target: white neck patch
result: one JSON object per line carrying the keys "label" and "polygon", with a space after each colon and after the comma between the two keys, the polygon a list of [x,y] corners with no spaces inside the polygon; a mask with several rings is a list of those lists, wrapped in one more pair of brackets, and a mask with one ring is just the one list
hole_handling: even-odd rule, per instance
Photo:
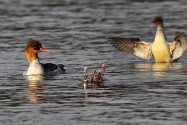
{"label": "white neck patch", "polygon": [[38,60],[33,60],[30,64],[27,71],[22,74],[25,75],[43,75],[44,74],[44,70],[42,66],[39,62]]}

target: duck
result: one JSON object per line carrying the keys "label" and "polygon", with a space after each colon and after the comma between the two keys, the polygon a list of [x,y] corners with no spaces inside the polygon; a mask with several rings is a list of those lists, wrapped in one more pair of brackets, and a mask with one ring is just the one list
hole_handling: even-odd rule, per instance
{"label": "duck", "polygon": [[46,64],[40,63],[39,59],[38,54],[42,52],[48,52],[52,51],[44,48],[43,48],[41,44],[38,40],[30,39],[27,43],[24,50],[25,50],[25,54],[29,62],[30,63],[28,69],[22,74],[25,75],[36,75],[51,76],[59,74],[64,74],[65,72],[64,65],[62,64],[44,63]]}
{"label": "duck", "polygon": [[175,37],[173,41],[167,41],[164,31],[164,22],[162,17],[161,16],[157,16],[150,22],[153,23],[156,27],[156,32],[155,37],[153,42],[147,42],[140,38],[128,38],[110,37],[109,39],[110,43],[116,48],[124,52],[130,53],[136,55],[136,56],[146,60],[150,60],[151,57],[154,57],[156,63],[169,63],[177,61],[187,49],[187,43],[184,33],[180,33]]}

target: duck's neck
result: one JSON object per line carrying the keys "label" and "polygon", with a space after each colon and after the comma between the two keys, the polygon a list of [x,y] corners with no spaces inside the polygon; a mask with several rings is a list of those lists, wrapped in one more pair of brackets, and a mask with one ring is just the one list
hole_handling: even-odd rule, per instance
{"label": "duck's neck", "polygon": [[42,66],[38,60],[32,60],[32,61],[29,66],[28,69],[25,74],[28,75],[43,75],[44,74],[44,70]]}
{"label": "duck's neck", "polygon": [[31,63],[36,60],[39,62],[39,59],[38,54],[34,53],[30,53],[26,52],[25,53],[29,62]]}
{"label": "duck's neck", "polygon": [[157,29],[155,37],[154,42],[159,43],[163,43],[164,42],[165,44],[166,40],[165,34],[163,28],[160,27],[158,28]]}

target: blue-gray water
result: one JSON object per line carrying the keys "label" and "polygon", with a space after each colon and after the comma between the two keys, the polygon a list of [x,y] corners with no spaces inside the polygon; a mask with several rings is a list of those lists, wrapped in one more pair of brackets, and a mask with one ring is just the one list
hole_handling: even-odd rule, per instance
{"label": "blue-gray water", "polygon": [[[108,43],[107,38],[111,36],[130,37],[138,37],[143,38],[147,41],[152,41],[154,37],[155,27],[149,22],[152,18],[158,15],[164,16],[165,24],[165,32],[168,40],[172,40],[178,31],[187,34],[187,4],[186,0],[180,0],[176,1],[166,0],[151,2],[147,0],[47,0],[34,0],[30,1],[22,0],[0,0],[0,51],[1,55],[0,64],[0,124],[5,125],[86,125],[104,124],[109,125],[187,125],[187,117],[187,53],[182,56],[178,63],[168,64],[155,64],[153,59],[147,62],[132,55],[121,52],[117,50]],[[49,53],[42,53],[39,55],[42,63],[48,62],[55,63],[63,63],[68,73],[39,81],[30,81],[21,74],[28,68],[28,62],[24,53],[24,47],[29,38],[37,39],[42,42],[43,47],[53,51]],[[87,66],[92,69],[98,69],[103,62],[107,64],[104,87],[100,88],[93,88],[85,90],[80,87],[81,82],[80,80],[83,76],[83,67]]]}

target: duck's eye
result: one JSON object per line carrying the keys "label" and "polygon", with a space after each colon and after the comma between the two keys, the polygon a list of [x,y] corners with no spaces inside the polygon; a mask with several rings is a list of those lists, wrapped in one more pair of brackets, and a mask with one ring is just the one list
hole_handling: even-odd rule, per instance
{"label": "duck's eye", "polygon": [[33,46],[34,50],[39,50],[40,48],[35,46],[34,48]]}

